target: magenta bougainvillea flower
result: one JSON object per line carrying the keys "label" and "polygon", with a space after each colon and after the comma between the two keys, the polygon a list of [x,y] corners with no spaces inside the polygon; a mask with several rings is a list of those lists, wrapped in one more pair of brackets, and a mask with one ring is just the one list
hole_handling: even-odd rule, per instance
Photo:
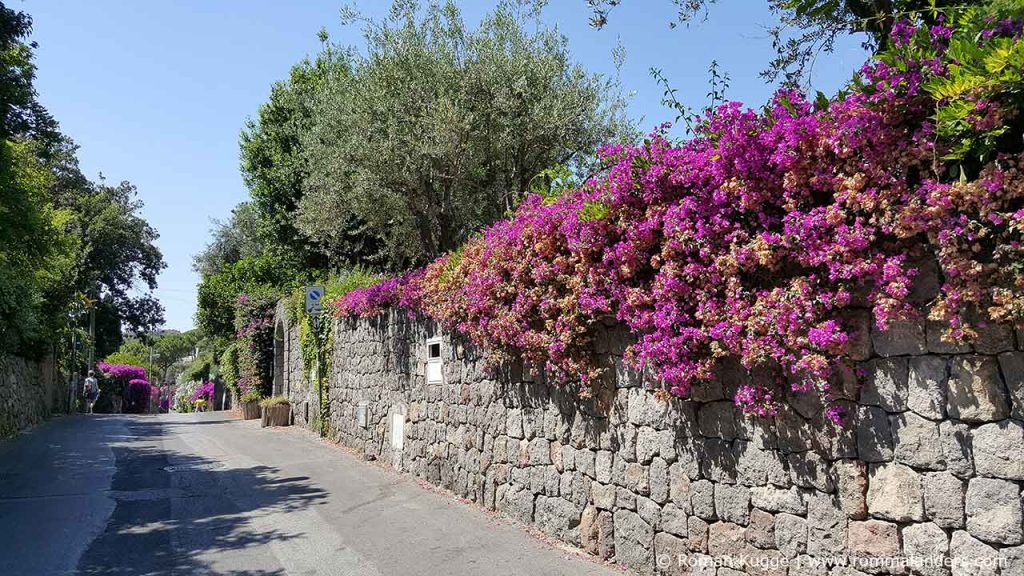
{"label": "magenta bougainvillea flower", "polygon": [[[996,320],[1019,322],[1024,318],[1024,165],[1018,136],[1010,150],[944,164],[942,158],[965,155],[957,146],[1003,132],[1001,126],[1020,126],[1020,84],[1009,94],[975,89],[954,140],[936,117],[937,96],[928,92],[929,82],[949,77],[953,60],[944,55],[958,30],[944,23],[925,29],[904,21],[892,29],[896,51],[864,65],[848,93],[829,102],[811,101],[798,91],[782,90],[760,111],[729,102],[707,117],[691,140],[674,144],[657,130],[641,145],[609,145],[599,152],[608,170],[556,200],[529,196],[510,219],[496,223],[457,253],[447,254],[423,269],[345,295],[335,303],[338,316],[372,316],[397,305],[434,319],[501,358],[514,356],[545,368],[555,381],[578,383],[585,394],[602,372],[592,361],[591,336],[599,320],[613,318],[627,326],[636,339],[624,358],[667,392],[684,398],[713,379],[724,357],[736,358],[747,371],[776,375],[740,383],[734,401],[747,412],[770,417],[788,392],[820,394],[825,400],[824,418],[840,420],[843,408],[833,402],[832,383],[856,328],[847,322],[850,307],[868,308],[879,330],[916,315],[925,303],[931,318],[949,323],[946,338],[957,342],[973,335],[968,316],[981,311]],[[969,42],[1020,42],[1020,23],[1000,22],[970,35]],[[938,263],[942,282],[924,303],[913,292],[922,261]]]}
{"label": "magenta bougainvillea flower", "polygon": [[144,368],[132,365],[116,364],[110,364],[101,362],[96,365],[97,369],[110,378],[127,381],[136,380],[145,380],[146,376],[146,372]]}
{"label": "magenta bougainvillea flower", "polygon": [[205,382],[197,388],[192,394],[190,398],[193,402],[201,398],[205,400],[209,404],[213,404],[215,389],[213,382]]}

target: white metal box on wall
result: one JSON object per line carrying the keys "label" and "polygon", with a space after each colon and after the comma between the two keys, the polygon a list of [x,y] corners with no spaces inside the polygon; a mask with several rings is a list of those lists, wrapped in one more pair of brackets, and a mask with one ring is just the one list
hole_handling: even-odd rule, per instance
{"label": "white metal box on wall", "polygon": [[443,365],[441,353],[441,343],[442,339],[438,337],[428,339],[426,343],[427,347],[426,378],[427,383],[432,384],[438,384],[443,383]]}

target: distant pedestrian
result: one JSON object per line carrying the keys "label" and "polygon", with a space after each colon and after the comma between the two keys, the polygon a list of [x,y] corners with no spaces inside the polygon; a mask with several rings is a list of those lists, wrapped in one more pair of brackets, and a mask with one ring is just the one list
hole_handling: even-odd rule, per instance
{"label": "distant pedestrian", "polygon": [[87,410],[89,414],[93,414],[93,407],[99,395],[99,386],[93,370],[89,370],[88,375],[84,382],[84,394],[87,405]]}

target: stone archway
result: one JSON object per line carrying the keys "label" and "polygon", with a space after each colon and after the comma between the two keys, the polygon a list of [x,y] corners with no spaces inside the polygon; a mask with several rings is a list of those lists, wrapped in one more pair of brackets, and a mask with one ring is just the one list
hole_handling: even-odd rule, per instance
{"label": "stone archway", "polygon": [[279,317],[275,323],[274,338],[274,350],[272,390],[272,395],[284,395],[285,350],[285,334],[284,323]]}

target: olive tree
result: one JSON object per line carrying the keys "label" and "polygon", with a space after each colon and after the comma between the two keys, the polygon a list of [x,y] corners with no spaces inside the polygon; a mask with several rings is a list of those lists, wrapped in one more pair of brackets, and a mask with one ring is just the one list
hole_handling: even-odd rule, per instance
{"label": "olive tree", "polygon": [[586,71],[571,59],[564,35],[527,20],[537,15],[517,4],[502,3],[474,29],[468,29],[454,3],[420,5],[413,1],[395,2],[389,16],[380,22],[365,21],[366,53],[332,47],[332,59],[345,62],[331,68],[313,104],[313,124],[301,141],[307,171],[297,217],[298,229],[330,252],[346,251],[355,238],[382,244],[381,268],[397,269],[421,262],[458,246],[479,229],[504,216],[529,189],[531,180],[544,169],[561,164],[582,169],[598,145],[634,136],[624,114],[624,101],[616,81]]}

